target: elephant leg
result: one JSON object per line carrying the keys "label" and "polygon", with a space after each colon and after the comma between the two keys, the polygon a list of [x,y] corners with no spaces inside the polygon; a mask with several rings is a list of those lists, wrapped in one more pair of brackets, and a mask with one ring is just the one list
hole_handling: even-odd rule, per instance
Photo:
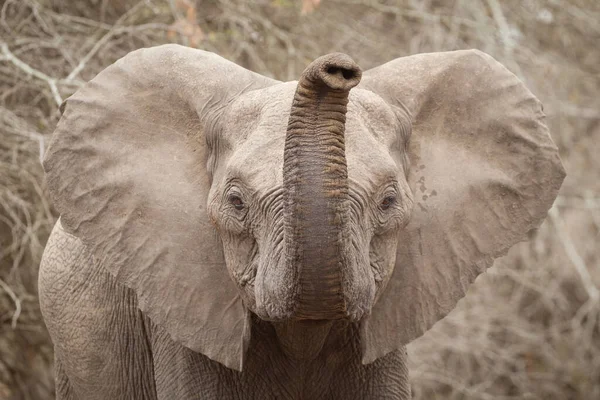
{"label": "elephant leg", "polygon": [[50,237],[41,263],[39,279],[40,304],[44,318],[55,347],[55,356],[58,360],[56,382],[58,398],[87,400],[156,399],[151,352],[147,336],[145,319],[137,306],[137,300],[132,291],[116,283],[113,277],[93,259],[79,239],[64,231],[59,222]]}
{"label": "elephant leg", "polygon": [[372,399],[408,400],[412,399],[409,378],[407,349],[403,347],[386,355],[367,365],[362,365],[358,359],[348,363],[337,371],[333,381],[337,383],[336,390],[332,390],[331,398],[349,400]]}
{"label": "elephant leg", "polygon": [[55,369],[55,378],[56,400],[77,400],[74,394],[68,378],[65,372],[61,362],[59,358],[55,356],[54,371]]}
{"label": "elephant leg", "polygon": [[388,354],[372,363],[365,366],[365,373],[368,382],[367,387],[368,395],[357,398],[370,398],[385,399],[408,400],[412,399],[409,378],[407,347],[403,347]]}
{"label": "elephant leg", "polygon": [[[246,399],[255,398],[248,395],[247,391],[241,390],[239,383],[239,373],[227,368],[199,353],[193,351],[173,341],[169,334],[162,328],[150,323],[152,327],[152,333],[151,337],[155,370],[154,373],[158,400],[168,400],[172,399],[183,400],[213,399],[226,400]],[[260,399],[268,400],[267,396]]]}

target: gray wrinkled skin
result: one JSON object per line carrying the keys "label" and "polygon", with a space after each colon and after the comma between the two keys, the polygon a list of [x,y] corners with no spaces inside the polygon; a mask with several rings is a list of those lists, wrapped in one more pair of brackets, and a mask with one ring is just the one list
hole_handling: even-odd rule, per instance
{"label": "gray wrinkled skin", "polygon": [[232,370],[173,341],[167,332],[154,324],[138,310],[135,293],[115,282],[114,278],[93,260],[80,241],[57,225],[49,242],[40,273],[40,281],[44,283],[40,301],[55,345],[57,400],[82,399],[89,400],[122,399],[167,400],[224,399],[410,399],[405,348],[395,351],[371,364],[361,365],[359,338],[356,328],[340,322],[319,328],[303,328],[299,326],[274,326],[255,318],[243,372]]}
{"label": "gray wrinkled skin", "polygon": [[109,67],[67,100],[44,162],[49,191],[61,218],[50,237],[41,265],[39,281],[41,308],[56,350],[57,398],[67,399],[410,399],[405,346],[453,309],[475,278],[543,221],[566,174],[548,133],[540,103],[512,73],[487,55],[473,50],[405,56],[363,73],[347,55],[336,53],[316,59],[296,82],[283,83],[260,76],[208,52],[168,45],[135,51]]}

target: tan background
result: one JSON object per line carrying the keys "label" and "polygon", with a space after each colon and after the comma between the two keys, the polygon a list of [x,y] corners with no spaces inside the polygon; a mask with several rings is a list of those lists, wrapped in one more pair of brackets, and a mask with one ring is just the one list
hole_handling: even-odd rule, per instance
{"label": "tan background", "polygon": [[46,197],[40,159],[58,118],[58,104],[103,68],[133,49],[171,41],[213,51],[247,68],[283,80],[295,80],[306,65],[316,57],[336,50],[350,54],[365,70],[400,56],[423,52],[477,48],[494,56],[520,77],[543,102],[554,140],[559,146],[568,175],[550,217],[530,242],[517,246],[487,274],[477,280],[467,297],[449,317],[410,346],[412,387],[416,399],[600,399],[600,3],[596,0],[387,0],[12,0],[0,2],[0,399],[52,399],[52,348],[40,317],[36,293],[37,268],[45,242],[56,216]]}

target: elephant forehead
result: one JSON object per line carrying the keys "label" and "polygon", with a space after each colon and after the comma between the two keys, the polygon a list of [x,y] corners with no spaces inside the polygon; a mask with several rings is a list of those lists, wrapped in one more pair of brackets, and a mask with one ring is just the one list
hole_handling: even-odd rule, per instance
{"label": "elephant forehead", "polygon": [[269,139],[281,135],[285,136],[285,130],[296,87],[296,82],[287,82],[243,94],[227,107],[224,117],[223,139],[234,149],[251,144],[258,139],[258,136],[268,136]]}
{"label": "elephant forehead", "polygon": [[376,182],[387,177],[397,175],[398,168],[390,152],[398,143],[398,135],[401,124],[410,123],[406,121],[399,121],[397,116],[388,105],[378,96],[366,90],[354,89],[351,93],[346,121],[346,133],[345,137],[348,172],[349,179],[361,182],[367,180]]}
{"label": "elephant forehead", "polygon": [[[258,190],[271,188],[282,184],[283,157],[287,125],[294,94],[297,86],[296,82],[289,82],[244,95],[233,104],[228,113],[228,140],[233,150],[227,166],[230,175],[235,175]],[[398,121],[391,109],[379,97],[368,91],[356,89],[351,92],[346,119],[346,153],[349,179],[360,182],[377,179],[379,175],[392,175],[399,171],[388,149],[393,145],[398,127]]]}

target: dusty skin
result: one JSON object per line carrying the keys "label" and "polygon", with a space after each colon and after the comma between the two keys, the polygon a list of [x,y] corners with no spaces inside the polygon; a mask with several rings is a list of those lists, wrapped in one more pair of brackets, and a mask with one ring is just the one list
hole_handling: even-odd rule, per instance
{"label": "dusty skin", "polygon": [[544,120],[541,104],[515,76],[485,53],[470,50],[403,57],[363,73],[347,55],[336,53],[316,59],[295,82],[283,83],[252,73],[211,53],[173,45],[137,50],[106,69],[67,101],[44,162],[52,199],[61,215],[46,248],[40,271],[40,299],[44,317],[55,345],[58,399],[410,399],[405,346],[450,312],[476,277],[541,223],[556,196],[565,174]]}

